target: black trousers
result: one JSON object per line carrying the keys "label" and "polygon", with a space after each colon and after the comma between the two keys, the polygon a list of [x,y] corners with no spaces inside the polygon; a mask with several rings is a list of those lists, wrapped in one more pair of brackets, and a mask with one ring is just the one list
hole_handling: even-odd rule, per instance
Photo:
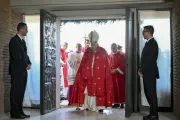
{"label": "black trousers", "polygon": [[26,87],[27,81],[27,71],[25,71],[21,73],[11,74],[11,85],[10,96],[11,112],[10,110],[11,114],[12,115],[21,115],[23,111],[22,106],[23,108],[23,101]]}
{"label": "black trousers", "polygon": [[156,74],[153,73],[155,72],[150,72],[146,74],[143,74],[143,78],[144,88],[145,95],[150,106],[150,115],[157,116],[158,116],[158,109],[157,111],[158,107],[157,98],[156,83]]}

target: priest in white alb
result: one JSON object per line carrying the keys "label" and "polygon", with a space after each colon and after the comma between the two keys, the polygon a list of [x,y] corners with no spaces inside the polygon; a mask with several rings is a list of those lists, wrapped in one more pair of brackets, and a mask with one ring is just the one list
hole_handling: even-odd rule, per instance
{"label": "priest in white alb", "polygon": [[71,97],[72,90],[76,75],[78,69],[82,59],[82,55],[81,51],[82,47],[80,43],[77,43],[76,46],[76,51],[74,52],[70,52],[68,55],[67,63],[68,65],[68,86],[69,84],[68,89],[67,97],[68,101],[70,101],[70,97]]}

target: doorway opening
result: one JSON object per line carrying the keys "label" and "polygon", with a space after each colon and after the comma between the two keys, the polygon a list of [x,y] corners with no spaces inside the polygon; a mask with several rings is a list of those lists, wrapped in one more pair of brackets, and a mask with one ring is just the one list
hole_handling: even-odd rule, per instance
{"label": "doorway opening", "polygon": [[[106,50],[108,54],[111,54],[111,45],[112,43],[116,43],[118,45],[122,46],[122,52],[125,53],[125,49],[126,33],[126,23],[125,19],[113,19],[115,20],[109,19],[93,19],[87,20],[83,19],[85,20],[61,20],[60,35],[61,46],[62,46],[64,42],[68,43],[68,47],[66,50],[66,54],[77,51],[76,50],[76,44],[79,43],[81,44],[84,49],[85,45],[85,40],[89,39],[88,38],[88,35],[90,31],[95,30],[98,32],[99,36],[98,44]],[[63,107],[68,107],[67,93],[68,89],[64,84],[64,79],[65,78],[61,77],[61,91],[60,90],[61,97],[61,101],[60,105]],[[61,70],[61,76],[63,72]]]}
{"label": "doorway opening", "polygon": [[25,92],[23,105],[24,107],[40,109],[40,16],[38,15],[28,15],[24,16],[24,22],[27,23],[28,27],[28,33],[26,37],[25,38],[27,46],[28,56],[29,54],[30,59],[32,62],[32,66],[31,70],[28,71],[28,78],[26,90]]}
{"label": "doorway opening", "polygon": [[[80,43],[84,48],[84,43],[86,38],[87,38],[90,31],[92,30],[96,30],[99,34],[100,38],[99,41],[99,45],[105,49],[110,55],[111,51],[111,43],[115,43],[122,46],[122,50],[125,54],[125,45],[126,33],[125,35],[126,29],[126,23],[124,18],[120,18],[116,19],[104,19],[106,20],[101,19],[95,20],[96,19],[90,20],[92,22],[88,22],[88,20],[81,20],[82,22],[77,24],[76,22],[66,22],[65,20],[61,21],[60,32],[60,38],[61,44],[67,41],[68,45],[67,53],[75,50],[76,43]],[[38,15],[27,15],[25,16],[24,17],[24,22],[26,22],[28,26],[29,31],[28,34],[25,39],[26,39],[27,46],[28,50],[28,54],[32,62],[33,63],[32,68],[28,73],[28,81],[24,99],[24,107],[40,109],[40,83],[41,85],[40,76],[40,63],[41,65],[40,56],[40,30],[39,32],[40,26],[40,16]],[[64,86],[62,78],[61,77],[60,90],[60,96],[59,96],[61,100],[61,107],[66,107],[68,106],[67,95],[67,91],[63,91],[65,87]],[[100,21],[102,22],[97,22]]]}

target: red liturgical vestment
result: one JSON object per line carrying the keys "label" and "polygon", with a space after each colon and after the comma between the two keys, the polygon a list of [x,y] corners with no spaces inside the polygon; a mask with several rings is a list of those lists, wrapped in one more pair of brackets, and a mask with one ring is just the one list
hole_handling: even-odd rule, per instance
{"label": "red liturgical vestment", "polygon": [[112,54],[109,55],[110,61],[111,70],[115,69],[118,71],[114,74],[112,74],[112,78],[114,91],[114,103],[124,103],[125,101],[125,58],[124,54],[120,53],[121,52],[116,52],[118,53]]}
{"label": "red liturgical vestment", "polygon": [[85,96],[85,89],[87,92],[88,96],[96,97],[96,106],[112,106],[113,100],[113,85],[111,77],[110,66],[109,62],[108,55],[105,49],[101,47],[97,47],[96,52],[93,52],[91,48],[87,48],[82,59],[79,69],[77,73],[73,88],[70,104],[72,105],[75,104],[80,105],[84,104]]}
{"label": "red liturgical vestment", "polygon": [[[68,68],[67,64],[66,64],[63,69],[64,82],[64,86],[67,87],[68,87]],[[65,51],[66,50],[60,49],[61,55],[61,59],[65,64],[67,59],[67,55]]]}

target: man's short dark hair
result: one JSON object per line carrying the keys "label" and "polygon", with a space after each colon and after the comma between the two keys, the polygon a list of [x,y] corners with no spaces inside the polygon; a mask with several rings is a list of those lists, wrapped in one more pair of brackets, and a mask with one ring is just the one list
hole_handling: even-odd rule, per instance
{"label": "man's short dark hair", "polygon": [[27,26],[27,24],[22,22],[18,24],[17,27],[17,31],[20,31],[20,29],[26,26]]}
{"label": "man's short dark hair", "polygon": [[112,42],[111,47],[114,46],[112,47],[117,46],[118,47],[116,43],[113,43]]}
{"label": "man's short dark hair", "polygon": [[118,45],[117,44],[118,48],[118,49],[122,49],[122,46]]}
{"label": "man's short dark hair", "polygon": [[144,30],[147,32],[149,32],[152,36],[154,33],[154,27],[151,25],[146,25],[148,26],[144,26]]}

